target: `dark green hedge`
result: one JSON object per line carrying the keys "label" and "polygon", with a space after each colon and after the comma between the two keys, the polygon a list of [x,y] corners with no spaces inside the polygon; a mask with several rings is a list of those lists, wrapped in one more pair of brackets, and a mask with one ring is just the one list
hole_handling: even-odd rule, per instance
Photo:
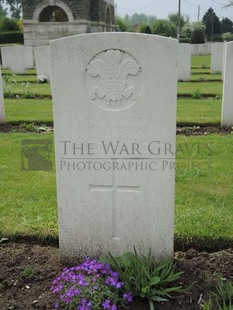
{"label": "dark green hedge", "polygon": [[24,42],[24,40],[23,33],[20,31],[11,32],[13,31],[9,32],[0,32],[0,44],[13,43],[19,43],[23,44]]}
{"label": "dark green hedge", "polygon": [[190,38],[188,37],[180,37],[180,38],[179,42],[182,43],[190,43]]}

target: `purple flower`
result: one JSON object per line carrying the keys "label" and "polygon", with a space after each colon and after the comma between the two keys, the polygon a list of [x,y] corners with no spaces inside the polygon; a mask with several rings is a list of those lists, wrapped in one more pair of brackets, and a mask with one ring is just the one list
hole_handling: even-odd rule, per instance
{"label": "purple flower", "polygon": [[[63,309],[64,307],[75,306],[77,310],[92,310],[102,304],[103,309],[110,310],[117,310],[117,301],[123,305],[132,300],[132,297],[130,293],[126,293],[122,296],[120,296],[118,290],[124,286],[124,282],[120,282],[118,272],[113,271],[107,263],[102,264],[95,259],[88,258],[80,265],[69,268],[65,268],[59,277],[58,277],[53,281],[50,290],[57,296],[57,300],[53,307]],[[111,298],[105,299],[105,296],[111,296]]]}
{"label": "purple flower", "polygon": [[115,304],[111,304],[111,300],[110,299],[106,299],[104,303],[102,305],[104,309],[111,310],[117,310],[117,308]]}
{"label": "purple flower", "polygon": [[102,305],[104,309],[110,309],[111,301],[112,300],[106,299],[104,303]]}
{"label": "purple flower", "polygon": [[111,300],[107,299],[106,299],[104,303],[102,305],[104,309],[111,310],[117,310],[117,308],[115,304],[111,304]]}
{"label": "purple flower", "polygon": [[129,293],[125,293],[124,292],[123,297],[127,302],[132,302],[133,299],[132,294],[133,293],[127,292]]}

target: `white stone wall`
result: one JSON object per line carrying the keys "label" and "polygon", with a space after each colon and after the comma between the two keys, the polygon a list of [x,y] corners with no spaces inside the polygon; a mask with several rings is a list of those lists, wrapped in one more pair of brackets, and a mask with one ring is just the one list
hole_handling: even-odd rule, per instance
{"label": "white stone wall", "polygon": [[188,44],[182,43],[178,45],[178,80],[186,81],[190,81],[191,75],[191,53],[192,49],[191,44]]}
{"label": "white stone wall", "polygon": [[223,60],[224,44],[226,43],[219,42],[215,42],[217,43],[213,43],[211,47],[211,73],[213,74],[218,73],[222,73],[223,65]]}
{"label": "white stone wall", "polygon": [[221,125],[224,126],[233,126],[233,42],[230,42],[226,44],[226,49],[225,66],[223,90],[222,110],[222,114]]}
{"label": "white stone wall", "polygon": [[1,70],[1,66],[0,69],[0,124],[5,124],[5,115],[4,102],[3,87],[2,75]]}
{"label": "white stone wall", "polygon": [[48,79],[49,82],[50,80],[50,57],[49,46],[36,46],[35,48],[34,46],[35,63],[36,67],[37,77],[38,77],[42,75],[46,76]]}

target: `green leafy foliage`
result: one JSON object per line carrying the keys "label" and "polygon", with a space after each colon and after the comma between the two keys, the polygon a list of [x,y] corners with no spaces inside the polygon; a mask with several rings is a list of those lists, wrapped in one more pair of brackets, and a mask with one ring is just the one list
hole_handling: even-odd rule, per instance
{"label": "green leafy foliage", "polygon": [[232,310],[233,308],[233,285],[232,283],[228,281],[220,275],[218,275],[217,278],[217,283],[216,288],[214,292],[212,292],[213,298],[208,300],[203,306],[202,310],[213,310],[217,308],[219,310]]}
{"label": "green leafy foliage", "polygon": [[153,303],[167,301],[173,297],[173,293],[181,293],[183,290],[181,286],[174,284],[180,277],[182,273],[174,271],[174,266],[172,262],[168,260],[158,263],[151,254],[150,250],[147,257],[138,254],[134,247],[134,253],[130,253],[128,252],[119,257],[115,258],[110,254],[110,258],[106,261],[118,272],[121,279],[125,284],[125,290],[132,292],[133,295],[148,299],[151,309],[154,309]]}
{"label": "green leafy foliage", "polygon": [[125,15],[124,19],[130,26],[130,28],[134,28],[132,27],[138,24],[147,24],[151,26],[154,21],[156,20],[156,16],[148,15],[141,13],[142,14],[135,13],[131,16],[127,15]]}
{"label": "green leafy foliage", "polygon": [[24,37],[22,32],[20,31],[12,31],[10,32],[1,32],[0,35],[0,44],[5,44],[16,43],[23,44],[24,42]]}
{"label": "green leafy foliage", "polygon": [[213,293],[213,295],[216,299],[217,303],[219,307],[223,307],[224,310],[225,308],[226,307],[230,307],[226,309],[232,309],[233,307],[233,284],[229,282],[224,278],[222,278],[219,274],[218,278],[218,282],[216,288],[216,292]]}
{"label": "green leafy foliage", "polygon": [[207,39],[213,41],[214,36],[220,34],[221,34],[221,23],[218,17],[215,13],[213,9],[210,7],[205,14],[203,18],[203,24],[204,24],[206,28],[206,32],[205,33],[207,37]]}
{"label": "green leafy foliage", "polygon": [[150,26],[145,24],[141,24],[140,29],[139,28],[140,33],[152,34],[150,33],[152,33],[151,30]]}
{"label": "green leafy foliage", "polygon": [[33,278],[35,274],[35,270],[34,269],[31,265],[27,265],[27,267],[26,265],[23,271],[23,274],[26,279],[31,279]]}
{"label": "green leafy foliage", "polygon": [[22,8],[22,0],[5,0],[5,1],[9,8],[10,14],[11,12],[11,17],[18,19],[20,19]]}
{"label": "green leafy foliage", "polygon": [[197,89],[193,92],[192,97],[194,99],[201,99],[202,97],[202,95],[199,89]]}
{"label": "green leafy foliage", "polygon": [[120,17],[117,17],[116,20],[116,30],[118,31],[125,32],[130,30],[130,24],[124,19]]}
{"label": "green leafy foliage", "polygon": [[191,34],[190,41],[191,44],[196,44],[203,43],[205,42],[204,33],[202,29],[200,28],[195,28],[192,32]]}
{"label": "green leafy foliage", "polygon": [[0,19],[0,31],[19,31],[19,26],[16,19],[10,18],[5,17],[5,18]]}
{"label": "green leafy foliage", "polygon": [[231,34],[233,31],[233,23],[230,19],[226,18],[223,18],[221,22],[221,29],[222,33],[230,32]]}
{"label": "green leafy foliage", "polygon": [[163,19],[159,19],[155,21],[152,26],[152,31],[155,35],[156,34],[168,37],[176,37],[176,28],[173,23],[167,20]]}

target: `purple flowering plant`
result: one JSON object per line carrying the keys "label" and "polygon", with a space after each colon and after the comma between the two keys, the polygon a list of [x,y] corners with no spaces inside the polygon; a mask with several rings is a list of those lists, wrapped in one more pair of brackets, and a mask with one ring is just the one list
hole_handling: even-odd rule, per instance
{"label": "purple flowering plant", "polygon": [[50,290],[57,297],[53,308],[71,310],[98,310],[103,309],[112,310],[116,310],[120,307],[126,306],[128,303],[132,301],[132,293],[124,291],[124,283],[119,278],[118,272],[113,271],[107,263],[101,263],[95,259],[87,259],[80,265],[69,268],[65,268],[60,276],[57,277],[52,283]]}

